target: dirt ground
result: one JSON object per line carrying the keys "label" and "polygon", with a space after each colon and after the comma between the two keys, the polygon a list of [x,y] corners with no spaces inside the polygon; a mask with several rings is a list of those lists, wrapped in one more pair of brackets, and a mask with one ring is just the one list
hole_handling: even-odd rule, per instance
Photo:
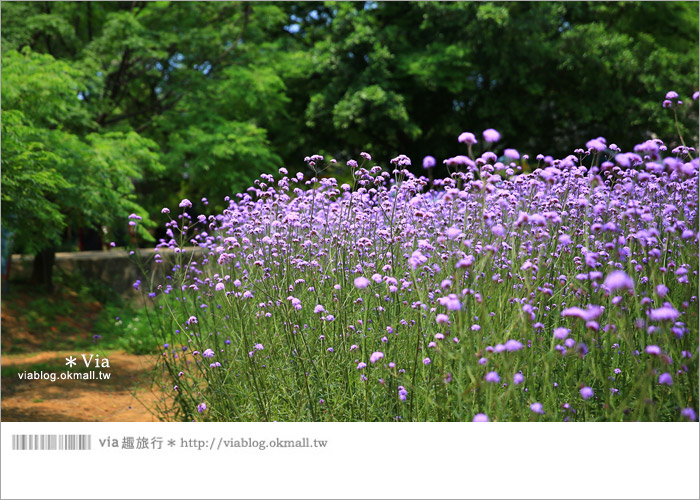
{"label": "dirt ground", "polygon": [[50,351],[26,355],[2,355],[2,368],[13,367],[12,373],[2,379],[1,417],[3,421],[87,421],[142,422],[159,421],[153,413],[160,394],[152,391],[149,378],[151,357],[133,355],[121,352],[108,353],[110,368],[100,369],[111,374],[109,380],[44,380],[21,380],[17,373],[40,371],[48,372],[54,366],[57,373],[65,372],[65,358],[79,353]]}
{"label": "dirt ground", "polygon": [[[29,295],[18,292],[2,299],[2,354],[0,358],[2,377],[0,388],[0,419],[4,421],[90,421],[141,422],[157,421],[156,406],[162,395],[151,382],[152,367],[155,361],[154,357],[130,354],[119,351],[72,347],[76,342],[84,346],[91,338],[93,324],[101,309],[100,303],[81,303],[74,293],[61,293],[59,299],[70,303],[73,312],[65,317],[50,318],[46,326],[39,320],[32,323],[27,319],[32,310]],[[81,358],[82,353],[99,355],[99,359],[108,358],[110,367],[96,370],[111,374],[109,380],[60,380],[61,373],[90,371]],[[20,374],[36,373],[56,373],[56,381],[21,379]],[[66,366],[67,356],[76,356],[78,364],[73,369]],[[63,326],[57,330],[56,324]]]}

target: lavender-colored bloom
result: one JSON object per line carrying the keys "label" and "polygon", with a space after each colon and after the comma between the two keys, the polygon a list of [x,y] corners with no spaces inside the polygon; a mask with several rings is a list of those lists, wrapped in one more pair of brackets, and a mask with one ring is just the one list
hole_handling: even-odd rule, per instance
{"label": "lavender-colored bloom", "polygon": [[671,386],[673,383],[673,379],[672,377],[669,373],[665,372],[660,375],[658,379],[658,383],[661,385],[667,385]]}
{"label": "lavender-colored bloom", "polygon": [[436,159],[432,156],[428,155],[423,158],[423,163],[422,161],[423,167],[424,169],[428,169],[433,168],[436,164]]}
{"label": "lavender-colored bloom", "polygon": [[503,155],[512,160],[516,160],[520,159],[520,154],[517,150],[511,148],[505,149]]}
{"label": "lavender-colored bloom", "polygon": [[680,314],[677,310],[672,307],[668,306],[663,306],[663,307],[656,309],[651,310],[649,316],[652,321],[674,321],[678,318]]}
{"label": "lavender-colored bloom", "polygon": [[356,369],[359,370],[364,369],[367,365],[367,364],[363,362],[359,362],[357,365]]}
{"label": "lavender-colored bloom", "polygon": [[472,422],[489,422],[489,418],[486,414],[482,413],[477,413],[473,418]]}
{"label": "lavender-colored bloom", "polygon": [[697,420],[697,415],[694,409],[689,407],[688,407],[681,410],[681,416],[691,421],[693,421]]}
{"label": "lavender-colored bloom", "polygon": [[604,284],[610,291],[614,291],[620,289],[634,290],[634,282],[631,277],[622,271],[613,271],[605,278]]}
{"label": "lavender-colored bloom", "polygon": [[496,383],[500,382],[500,378],[497,372],[493,371],[488,373],[487,373],[484,378],[485,381],[491,383]]}
{"label": "lavender-colored bloom", "polygon": [[570,245],[572,242],[570,236],[566,234],[563,234],[559,236],[558,240],[561,245],[566,246]]}
{"label": "lavender-colored bloom", "polygon": [[655,356],[657,356],[661,354],[661,350],[659,346],[655,345],[648,345],[645,349],[645,353]]}
{"label": "lavender-colored bloom", "polygon": [[408,395],[408,391],[406,390],[404,386],[398,386],[398,394],[399,398],[403,401],[406,401]]}
{"label": "lavender-colored bloom", "polygon": [[354,279],[354,284],[356,288],[361,289],[365,289],[369,286],[370,282],[367,278],[363,277],[359,277]]}
{"label": "lavender-colored bloom", "polygon": [[384,354],[383,352],[375,351],[377,352],[373,352],[370,357],[370,362],[373,364],[380,360],[384,358]]}
{"label": "lavender-colored bloom", "polygon": [[206,358],[210,358],[214,357],[215,354],[213,350],[211,349],[206,349],[202,354],[202,356]]}
{"label": "lavender-colored bloom", "polygon": [[187,324],[189,325],[194,324],[198,324],[198,320],[196,316],[190,316],[188,320],[187,319]]}
{"label": "lavender-colored bloom", "polygon": [[460,134],[458,138],[458,142],[466,144],[476,144],[477,142],[476,138],[474,134],[469,132],[464,132]]}
{"label": "lavender-colored bloom", "polygon": [[483,136],[485,141],[489,143],[494,143],[499,141],[501,137],[500,133],[494,129],[487,129],[483,131]]}
{"label": "lavender-colored bloom", "polygon": [[679,98],[679,94],[677,92],[673,91],[669,91],[664,98],[670,100]]}
{"label": "lavender-colored bloom", "polygon": [[210,368],[220,367],[222,366],[220,362],[215,362],[210,364]]}
{"label": "lavender-colored bloom", "polygon": [[581,397],[585,400],[589,399],[594,396],[594,392],[592,388],[587,386],[586,386],[580,389],[580,391]]}
{"label": "lavender-colored bloom", "polygon": [[516,386],[517,385],[521,384],[524,380],[524,376],[520,373],[516,373],[513,377],[513,382]]}
{"label": "lavender-colored bloom", "polygon": [[669,290],[669,288],[663,284],[659,284],[656,288],[656,292],[660,297],[664,297],[668,294]]}
{"label": "lavender-colored bloom", "polygon": [[544,414],[543,406],[541,403],[537,402],[530,405],[530,410],[535,413],[540,414]]}
{"label": "lavender-colored bloom", "polygon": [[325,308],[321,305],[316,305],[314,309],[314,313],[316,313],[316,314],[325,312]]}
{"label": "lavender-colored bloom", "polygon": [[436,317],[436,322],[439,324],[444,324],[449,323],[449,317],[445,314],[438,314]]}
{"label": "lavender-colored bloom", "polygon": [[513,339],[506,341],[505,346],[505,350],[512,352],[517,351],[523,348],[523,344],[516,340],[511,340]]}
{"label": "lavender-colored bloom", "polygon": [[567,338],[570,332],[569,328],[559,327],[554,330],[554,337],[561,340]]}
{"label": "lavender-colored bloom", "polygon": [[426,357],[426,358],[423,359],[423,364],[427,366],[428,365],[431,363],[431,359]]}
{"label": "lavender-colored bloom", "polygon": [[604,142],[599,139],[592,139],[586,143],[586,148],[590,150],[601,151],[605,150],[607,146]]}
{"label": "lavender-colored bloom", "polygon": [[179,207],[182,208],[187,208],[192,206],[192,204],[188,199],[184,199],[179,203]]}
{"label": "lavender-colored bloom", "polygon": [[202,402],[197,407],[198,412],[200,413],[204,412],[207,408],[207,407],[206,403]]}

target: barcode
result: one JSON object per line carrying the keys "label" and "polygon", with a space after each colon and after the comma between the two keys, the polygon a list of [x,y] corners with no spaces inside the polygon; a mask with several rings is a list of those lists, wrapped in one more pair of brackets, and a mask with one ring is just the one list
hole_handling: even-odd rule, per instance
{"label": "barcode", "polygon": [[40,435],[22,434],[20,435],[12,435],[12,450],[91,450],[91,435]]}

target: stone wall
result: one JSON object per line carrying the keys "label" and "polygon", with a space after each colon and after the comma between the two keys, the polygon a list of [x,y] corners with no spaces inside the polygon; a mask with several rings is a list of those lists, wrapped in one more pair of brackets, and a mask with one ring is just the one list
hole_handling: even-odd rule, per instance
{"label": "stone wall", "polygon": [[[169,269],[175,261],[175,255],[173,251],[168,249],[160,249],[156,252],[152,249],[138,249],[137,254],[142,266],[140,266],[136,256],[132,256],[125,250],[70,252],[56,252],[55,267],[69,274],[79,273],[85,278],[99,280],[110,286],[119,293],[127,292],[138,278],[144,281],[144,275],[140,268],[143,267],[146,273],[151,275],[159,269]],[[33,257],[14,254],[12,258],[9,276],[10,282],[28,281],[32,275]],[[190,247],[185,250],[190,253],[201,254],[205,250],[195,247]],[[154,257],[156,253],[160,254],[163,260],[161,264],[154,264]]]}

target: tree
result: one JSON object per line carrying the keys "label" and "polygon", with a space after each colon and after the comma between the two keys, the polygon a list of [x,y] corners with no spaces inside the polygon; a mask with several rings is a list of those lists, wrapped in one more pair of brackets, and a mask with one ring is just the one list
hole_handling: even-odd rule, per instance
{"label": "tree", "polygon": [[[628,149],[653,132],[664,134],[673,130],[672,118],[660,105],[667,90],[675,89],[688,101],[698,81],[698,2],[507,2],[363,2],[341,3],[327,2],[321,10],[313,4],[297,12],[297,37],[306,42],[316,61],[307,83],[309,96],[305,112],[310,146],[355,157],[366,147],[384,162],[400,152],[419,160],[425,153],[444,158],[455,155],[457,135],[465,130],[477,133],[492,126],[502,132],[504,145],[533,153],[564,155],[600,134]],[[686,128],[695,131],[696,112],[685,121]]]}
{"label": "tree", "polygon": [[[9,136],[7,168],[12,176],[18,175],[18,160],[41,172],[35,194],[62,189],[61,180],[78,186],[69,166],[99,157],[101,164],[117,161],[142,172],[128,177],[135,187],[135,202],[152,214],[187,197],[195,201],[194,211],[204,211],[197,199],[208,197],[211,211],[223,209],[226,198],[246,189],[261,172],[272,172],[282,165],[296,171],[305,155],[320,153],[340,160],[358,157],[364,149],[383,165],[399,153],[410,155],[416,165],[426,153],[443,159],[459,153],[458,133],[496,127],[504,138],[496,147],[513,147],[531,154],[565,155],[599,134],[627,149],[655,132],[672,139],[673,117],[659,105],[666,91],[674,89],[687,101],[698,79],[698,2],[142,2],[2,2],[3,85],[4,110],[19,112],[3,123],[3,136]],[[62,224],[97,223],[97,218],[77,217],[82,209],[48,198],[58,212],[67,216]],[[682,125],[697,144],[697,106],[681,117]],[[4,66],[28,57],[35,72],[24,71],[16,64],[7,77]]]}
{"label": "tree", "polygon": [[[18,250],[36,254],[33,278],[51,289],[52,283],[51,274],[56,246],[60,243],[65,228],[71,226],[92,226],[125,224],[129,213],[136,213],[143,217],[145,226],[152,225],[146,212],[136,201],[133,181],[160,170],[156,144],[132,132],[114,132],[99,134],[90,132],[90,120],[79,94],[85,87],[87,78],[81,69],[55,59],[50,55],[34,53],[26,47],[21,53],[10,50],[2,54],[2,109],[2,226],[15,233],[14,240]],[[142,236],[148,237],[148,233],[142,230]]]}

